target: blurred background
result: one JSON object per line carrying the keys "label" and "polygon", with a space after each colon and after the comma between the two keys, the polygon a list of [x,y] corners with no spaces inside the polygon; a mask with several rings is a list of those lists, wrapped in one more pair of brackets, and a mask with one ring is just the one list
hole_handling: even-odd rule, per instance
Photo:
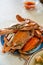
{"label": "blurred background", "polygon": [[[22,17],[29,18],[36,21],[38,23],[42,25],[43,27],[43,5],[41,4],[40,4],[39,0],[0,0],[0,28],[8,27],[9,26],[15,24],[13,23],[17,23],[16,16],[16,14],[20,14]],[[31,11],[28,10],[28,12],[24,7],[24,1],[35,1],[36,3],[36,9]]]}

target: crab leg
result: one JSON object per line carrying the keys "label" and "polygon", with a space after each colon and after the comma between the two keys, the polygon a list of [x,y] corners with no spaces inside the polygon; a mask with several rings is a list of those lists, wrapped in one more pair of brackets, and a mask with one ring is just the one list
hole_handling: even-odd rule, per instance
{"label": "crab leg", "polygon": [[19,53],[23,54],[27,54],[27,52],[23,51],[21,49],[17,51],[19,51]]}
{"label": "crab leg", "polygon": [[25,60],[29,60],[30,56],[28,54],[27,56],[22,54],[20,54],[20,57],[24,59]]}
{"label": "crab leg", "polygon": [[3,54],[5,52],[7,52],[11,49],[13,37],[14,37],[14,33],[6,35],[5,34],[4,41],[4,46],[2,50]]}
{"label": "crab leg", "polygon": [[35,36],[37,36],[39,38],[41,38],[42,34],[40,30],[35,30],[35,34],[34,32]]}
{"label": "crab leg", "polygon": [[9,30],[7,29],[3,29],[5,30],[0,30],[0,35],[9,34],[9,33],[13,33],[15,31],[13,29]]}
{"label": "crab leg", "polygon": [[2,50],[3,53],[5,53],[9,51],[10,49],[9,45],[8,47],[6,43],[8,43],[8,41],[6,37],[4,37],[5,43],[4,41],[4,46]]}

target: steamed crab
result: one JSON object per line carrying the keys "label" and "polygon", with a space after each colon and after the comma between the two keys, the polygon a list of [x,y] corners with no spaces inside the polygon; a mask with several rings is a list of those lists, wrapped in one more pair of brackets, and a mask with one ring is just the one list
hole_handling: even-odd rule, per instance
{"label": "steamed crab", "polygon": [[[43,31],[43,27],[42,27],[33,21],[29,19],[25,19],[18,15],[16,15],[17,20],[21,23],[19,24],[17,24],[12,26],[8,28],[6,28],[2,30],[0,30],[0,35],[5,35],[4,38],[4,45],[2,51],[3,53],[10,52],[14,53],[16,50],[19,52],[22,57],[27,59],[28,57],[26,55],[28,51],[30,51],[36,47],[43,42],[43,35],[42,37]],[[25,55],[25,56],[24,57],[24,55]]]}

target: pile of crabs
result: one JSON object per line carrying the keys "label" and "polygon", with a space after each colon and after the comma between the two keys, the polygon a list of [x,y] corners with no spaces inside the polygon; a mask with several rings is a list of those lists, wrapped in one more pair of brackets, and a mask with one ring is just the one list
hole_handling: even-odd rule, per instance
{"label": "pile of crabs", "polygon": [[9,52],[13,53],[17,50],[22,57],[25,57],[22,55],[26,55],[28,51],[30,51],[35,48],[43,42],[43,27],[39,25],[35,22],[29,19],[25,19],[18,15],[16,15],[17,20],[20,22],[20,23],[12,26],[8,28],[6,28],[2,30],[0,30],[0,35],[5,35],[4,38],[4,45],[2,49],[3,54],[4,53]]}

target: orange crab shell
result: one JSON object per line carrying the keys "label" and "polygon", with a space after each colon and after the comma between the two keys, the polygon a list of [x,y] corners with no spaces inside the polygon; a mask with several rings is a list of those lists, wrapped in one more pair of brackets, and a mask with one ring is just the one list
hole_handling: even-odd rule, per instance
{"label": "orange crab shell", "polygon": [[28,41],[25,45],[22,50],[23,51],[25,52],[33,49],[33,47],[34,49],[37,44],[38,44],[39,40],[37,37],[34,37]]}

